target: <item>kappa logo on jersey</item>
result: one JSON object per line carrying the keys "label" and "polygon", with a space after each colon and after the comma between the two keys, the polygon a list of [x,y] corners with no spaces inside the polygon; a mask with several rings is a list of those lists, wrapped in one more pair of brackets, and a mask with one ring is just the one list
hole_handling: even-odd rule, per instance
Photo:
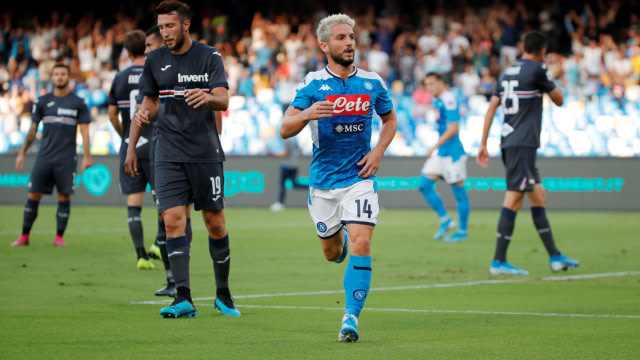
{"label": "kappa logo on jersey", "polygon": [[332,88],[325,84],[324,84],[317,90],[327,91],[332,90]]}
{"label": "kappa logo on jersey", "polygon": [[221,57],[221,56],[220,52],[216,51],[212,53],[212,55],[216,55]]}
{"label": "kappa logo on jersey", "polygon": [[47,103],[47,107],[51,107],[55,105],[55,101],[50,101],[52,102]]}
{"label": "kappa logo on jersey", "polygon": [[167,65],[166,66],[161,68],[161,72],[162,70],[163,72],[167,70],[167,69],[171,67],[171,64]]}
{"label": "kappa logo on jersey", "polygon": [[326,100],[334,103],[334,110],[333,112],[334,116],[349,115],[364,115],[369,114],[370,108],[370,94],[352,94],[350,95],[327,95]]}
{"label": "kappa logo on jersey", "polygon": [[362,122],[352,123],[338,123],[334,124],[333,129],[333,133],[336,134],[342,134],[363,133],[364,131],[364,121],[360,121]]}

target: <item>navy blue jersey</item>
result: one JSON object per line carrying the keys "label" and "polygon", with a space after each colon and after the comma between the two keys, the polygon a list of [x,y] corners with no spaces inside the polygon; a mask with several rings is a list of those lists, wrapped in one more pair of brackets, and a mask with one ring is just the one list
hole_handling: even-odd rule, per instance
{"label": "navy blue jersey", "polygon": [[40,97],[35,100],[33,107],[32,121],[36,124],[43,123],[42,138],[41,145],[38,153],[38,157],[53,162],[63,162],[77,159],[76,140],[78,124],[89,124],[92,120],[87,106],[81,98],[74,94],[70,93],[63,97],[56,97],[53,93],[49,93]]}
{"label": "navy blue jersey", "polygon": [[158,130],[155,152],[155,162],[223,162],[225,158],[218,134],[213,110],[204,105],[196,109],[185,102],[185,94],[191,89],[199,88],[206,92],[218,87],[228,88],[224,67],[220,53],[213,47],[194,41],[190,49],[184,54],[174,55],[165,45],[148,53],[146,59],[140,85],[142,96],[159,97],[160,105],[156,119]]}
{"label": "navy blue jersey", "polygon": [[500,97],[504,113],[504,122],[502,130],[501,147],[531,147],[538,148],[540,144],[540,139],[542,116],[542,108],[543,94],[552,91],[555,87],[552,76],[544,63],[521,59],[513,63],[501,72],[494,95]]}
{"label": "navy blue jersey", "polygon": [[[358,175],[363,166],[356,165],[371,150],[372,122],[374,109],[378,115],[386,115],[394,109],[385,83],[377,73],[356,69],[348,78],[343,80],[328,68],[309,73],[298,86],[295,97],[291,104],[294,108],[302,110],[309,108],[314,102],[325,101],[334,102],[335,108],[331,117],[310,121],[309,124],[313,141],[313,157],[310,167],[310,185],[315,188],[330,189],[346,187],[363,180]],[[376,179],[374,174],[370,179]]]}
{"label": "navy blue jersey", "polygon": [[[118,73],[114,78],[107,101],[109,105],[117,105],[121,112],[123,139],[119,152],[121,158],[125,158],[128,145],[131,122],[136,110],[136,105],[139,93],[139,81],[143,70],[143,66],[136,66],[134,65]],[[149,159],[149,143],[151,139],[152,130],[152,126],[147,126],[142,129],[140,137],[136,146],[136,155],[138,159]]]}

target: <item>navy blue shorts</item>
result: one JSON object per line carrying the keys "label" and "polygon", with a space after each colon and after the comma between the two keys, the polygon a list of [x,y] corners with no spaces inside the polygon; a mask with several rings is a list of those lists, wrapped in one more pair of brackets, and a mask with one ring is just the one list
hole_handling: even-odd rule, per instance
{"label": "navy blue shorts", "polygon": [[70,195],[74,193],[77,163],[75,159],[63,162],[51,162],[47,160],[43,160],[38,157],[35,162],[31,172],[30,179],[28,186],[28,192],[35,193],[52,194],[54,185],[56,187],[58,194]]}
{"label": "navy blue shorts", "polygon": [[168,209],[193,203],[196,211],[203,210],[224,210],[224,175],[222,163],[189,163],[155,162],[155,190],[158,212],[161,213]]}
{"label": "navy blue shorts", "polygon": [[536,166],[537,149],[529,147],[508,147],[502,149],[502,159],[506,169],[506,174],[507,190],[523,192],[526,191],[533,191],[535,184],[541,183],[539,172]]}
{"label": "navy blue shorts", "polygon": [[137,168],[139,175],[131,176],[124,171],[124,160],[121,160],[119,181],[121,194],[133,194],[146,191],[147,183],[151,184],[152,169],[149,159],[138,159]]}

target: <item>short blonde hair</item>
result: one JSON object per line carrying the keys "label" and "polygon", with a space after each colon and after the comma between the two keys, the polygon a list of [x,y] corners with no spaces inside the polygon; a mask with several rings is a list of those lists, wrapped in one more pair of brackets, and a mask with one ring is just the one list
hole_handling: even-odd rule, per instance
{"label": "short blonde hair", "polygon": [[326,17],[319,21],[316,33],[319,42],[327,42],[331,34],[331,30],[335,25],[342,24],[346,24],[354,28],[355,26],[355,21],[347,15],[341,13],[337,13]]}

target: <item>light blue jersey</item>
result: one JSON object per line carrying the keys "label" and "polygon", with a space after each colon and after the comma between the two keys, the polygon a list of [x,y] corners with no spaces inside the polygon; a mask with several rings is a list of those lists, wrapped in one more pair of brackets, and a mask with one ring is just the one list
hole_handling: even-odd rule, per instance
{"label": "light blue jersey", "polygon": [[[437,130],[440,136],[447,130],[449,124],[455,122],[460,122],[460,117],[459,112],[458,103],[453,94],[449,91],[445,91],[438,97],[434,98],[433,106],[436,113],[436,124]],[[445,157],[452,157],[453,162],[457,161],[461,156],[466,155],[458,134],[455,134],[454,136],[438,148],[438,156]]]}
{"label": "light blue jersey", "polygon": [[[346,79],[342,79],[327,68],[309,73],[298,86],[295,98],[290,105],[297,109],[304,110],[310,107],[313,103],[321,101],[331,101],[335,103],[334,115],[329,118],[309,121],[313,142],[313,157],[310,167],[310,186],[321,189],[332,189],[350,186],[362,180],[358,175],[363,166],[356,165],[371,149],[371,144],[373,109],[379,115],[385,115],[391,112],[393,107],[386,85],[377,73],[356,69]],[[368,178],[375,181],[375,176]]]}

